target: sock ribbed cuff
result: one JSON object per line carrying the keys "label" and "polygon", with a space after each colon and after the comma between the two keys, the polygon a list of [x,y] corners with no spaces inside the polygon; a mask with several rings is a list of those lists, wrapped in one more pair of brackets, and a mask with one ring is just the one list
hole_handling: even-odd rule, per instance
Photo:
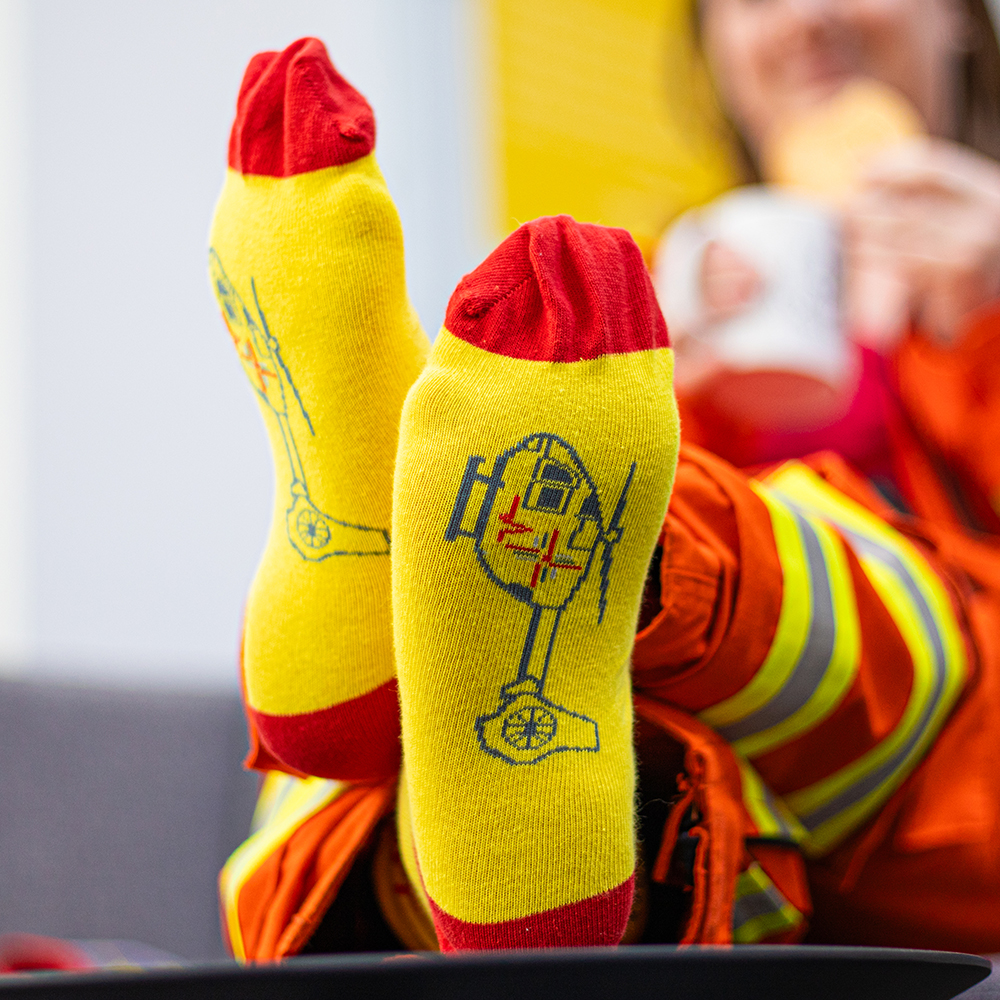
{"label": "sock ribbed cuff", "polygon": [[468,922],[449,915],[430,900],[436,932],[443,951],[612,946],[619,944],[627,926],[633,903],[635,880],[634,875],[618,886],[596,896],[525,917],[499,922],[483,924]]}
{"label": "sock ribbed cuff", "polygon": [[400,755],[397,682],[394,678],[365,694],[317,711],[285,716],[266,713],[247,706],[259,736],[273,756],[281,761],[294,762],[295,769],[309,775],[340,780],[378,780],[392,777],[399,771]]}

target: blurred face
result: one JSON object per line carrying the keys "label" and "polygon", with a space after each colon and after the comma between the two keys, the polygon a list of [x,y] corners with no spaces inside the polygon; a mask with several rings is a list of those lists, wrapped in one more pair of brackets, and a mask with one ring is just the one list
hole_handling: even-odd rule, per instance
{"label": "blurred face", "polygon": [[702,0],[701,17],[704,48],[724,104],[753,152],[758,152],[778,123],[830,97],[852,77],[868,76],[895,87],[915,105],[933,135],[951,134],[955,58],[963,42],[964,22],[960,0]]}

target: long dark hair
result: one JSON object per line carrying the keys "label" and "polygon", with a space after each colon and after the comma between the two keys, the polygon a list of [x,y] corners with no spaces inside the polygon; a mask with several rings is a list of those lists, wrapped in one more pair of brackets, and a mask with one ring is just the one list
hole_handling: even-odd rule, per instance
{"label": "long dark hair", "polygon": [[1000,49],[995,28],[985,0],[965,0],[969,18],[968,50],[963,54],[959,71],[956,139],[994,159],[1000,160]]}

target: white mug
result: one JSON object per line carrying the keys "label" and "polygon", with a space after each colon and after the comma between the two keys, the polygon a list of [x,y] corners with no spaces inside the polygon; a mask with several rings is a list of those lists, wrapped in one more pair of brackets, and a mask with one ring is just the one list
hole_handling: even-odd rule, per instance
{"label": "white mug", "polygon": [[[845,337],[839,301],[840,241],[836,217],[820,205],[773,188],[757,185],[736,189],[704,207],[687,212],[674,223],[661,242],[653,272],[654,286],[669,329],[676,342],[692,337],[700,360],[699,390],[709,393],[717,407],[766,430],[809,429],[834,419],[849,401],[859,370],[857,349]],[[706,249],[714,241],[727,246],[750,264],[762,279],[757,293],[742,312],[717,322],[707,320],[701,292],[701,268]],[[684,350],[680,351],[677,383],[684,390]]]}

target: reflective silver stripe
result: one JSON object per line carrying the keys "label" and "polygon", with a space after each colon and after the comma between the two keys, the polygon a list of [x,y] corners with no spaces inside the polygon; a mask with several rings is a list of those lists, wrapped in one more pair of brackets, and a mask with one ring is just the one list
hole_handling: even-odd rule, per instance
{"label": "reflective silver stripe", "polygon": [[935,679],[935,686],[928,703],[911,736],[895,754],[855,783],[847,790],[816,809],[799,817],[803,825],[810,831],[861,800],[880,785],[887,781],[907,764],[907,760],[926,733],[931,717],[937,709],[944,683],[944,676],[939,672]]}
{"label": "reflective silver stripe", "polygon": [[768,787],[761,782],[761,789],[766,806],[772,818],[782,835],[788,838],[789,841],[796,842],[799,838],[784,818],[774,795]]}
{"label": "reflective silver stripe", "polygon": [[[853,806],[915,762],[909,760],[925,735],[939,707],[946,684],[948,668],[944,644],[935,618],[923,594],[906,566],[895,553],[877,542],[845,527],[828,514],[823,514],[826,520],[833,523],[858,552],[884,565],[895,577],[914,603],[931,646],[934,675],[933,684],[919,718],[915,721],[911,735],[891,756],[855,782],[843,792],[811,811],[799,814],[799,818],[806,829],[812,831],[838,814]],[[782,492],[782,499],[800,514],[804,509]]]}
{"label": "reflective silver stripe", "polygon": [[947,664],[943,641],[931,610],[909,571],[896,555],[876,542],[838,526],[843,533],[858,550],[886,565],[894,574],[913,600],[933,649],[934,682],[919,719],[915,722],[912,734],[894,754],[842,793],[800,818],[805,828],[812,830],[839,813],[857,803],[907,765],[909,758],[923,738],[939,706],[946,682]]}
{"label": "reflective silver stripe", "polygon": [[785,721],[805,706],[815,694],[831,661],[836,641],[836,623],[832,594],[824,555],[816,532],[795,505],[789,504],[805,548],[812,593],[812,603],[808,635],[803,650],[792,672],[779,692],[760,708],[736,722],[718,727],[718,732],[730,743],[769,729]]}
{"label": "reflective silver stripe", "polygon": [[806,838],[807,832],[780,799],[773,794],[747,759],[737,753],[736,758],[740,773],[744,806],[757,829],[758,835],[770,840],[781,841],[797,844]]}
{"label": "reflective silver stripe", "polygon": [[748,868],[739,875],[736,882],[731,924],[734,943],[756,943],[774,935],[784,933],[802,925],[804,918],[802,913],[783,895],[756,861],[752,861]]}
{"label": "reflective silver stripe", "polygon": [[737,929],[751,920],[772,914],[778,914],[788,902],[773,884],[742,896],[734,901],[732,927]]}
{"label": "reflective silver stripe", "polygon": [[946,657],[943,641],[935,618],[922,592],[913,579],[912,575],[895,553],[873,540],[857,534],[841,525],[836,525],[843,535],[860,551],[884,564],[895,574],[914,602],[933,645],[935,662],[943,671],[946,661]]}

